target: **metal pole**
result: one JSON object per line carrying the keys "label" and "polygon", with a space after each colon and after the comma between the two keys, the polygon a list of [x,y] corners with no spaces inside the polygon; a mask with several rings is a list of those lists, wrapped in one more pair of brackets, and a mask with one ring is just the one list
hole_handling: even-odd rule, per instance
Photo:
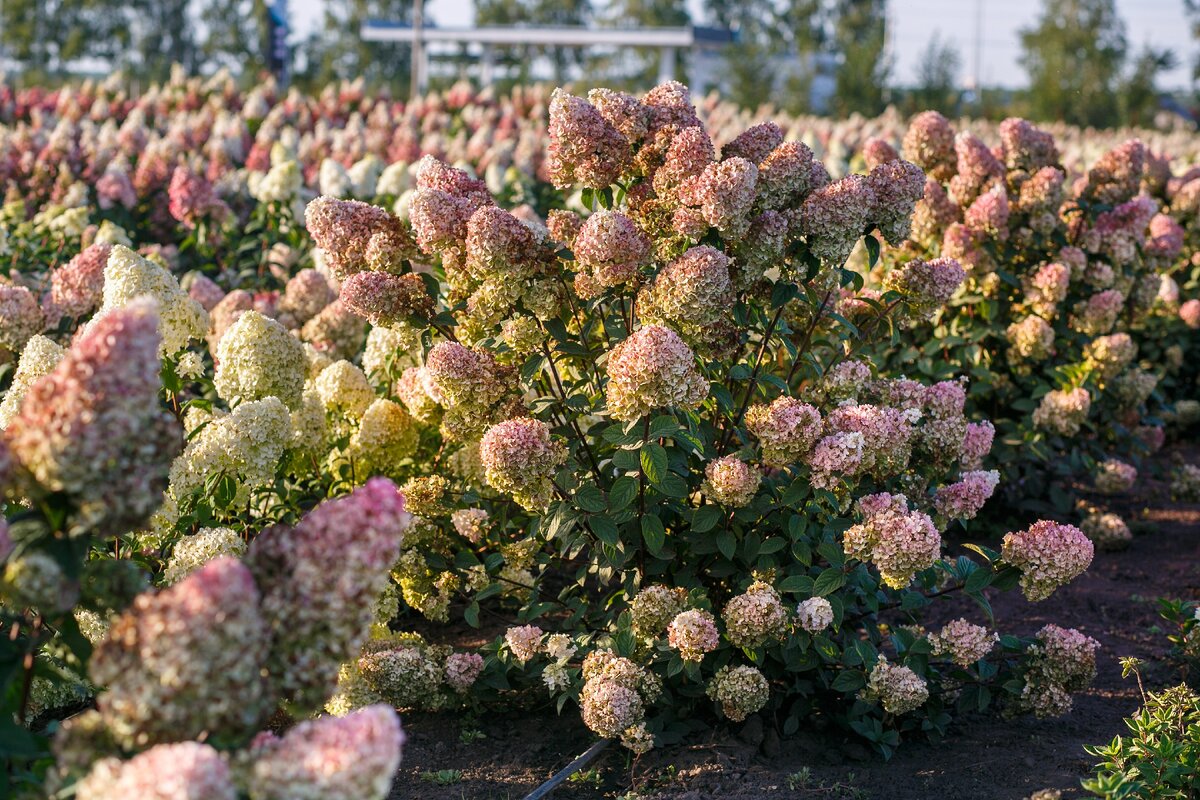
{"label": "metal pole", "polygon": [[424,77],[422,73],[424,64],[422,35],[423,31],[423,0],[415,0],[413,11],[413,20],[414,38],[412,46],[410,93],[410,99],[414,99],[422,94],[424,90]]}

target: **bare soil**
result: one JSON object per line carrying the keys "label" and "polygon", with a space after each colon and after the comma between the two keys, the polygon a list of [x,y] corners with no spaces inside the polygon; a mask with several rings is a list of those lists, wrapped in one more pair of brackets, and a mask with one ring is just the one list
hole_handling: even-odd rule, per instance
{"label": "bare soil", "polygon": [[[680,800],[774,798],[820,798],[824,800],[958,800],[1020,800],[1041,789],[1058,789],[1066,799],[1086,796],[1078,786],[1094,760],[1083,751],[1083,745],[1104,743],[1125,730],[1122,720],[1140,705],[1135,683],[1121,678],[1118,659],[1134,655],[1148,662],[1142,672],[1149,689],[1178,683],[1178,672],[1164,660],[1169,646],[1164,635],[1151,630],[1159,621],[1156,598],[1200,599],[1200,506],[1171,503],[1163,479],[1145,475],[1135,495],[1113,502],[1139,534],[1125,552],[1099,553],[1087,574],[1042,603],[1029,604],[1013,593],[991,597],[999,629],[1029,635],[1048,623],[1078,628],[1101,642],[1097,678],[1091,689],[1076,697],[1073,713],[1059,720],[1004,720],[990,715],[960,719],[944,743],[908,742],[886,763],[857,741],[805,730],[792,737],[781,737],[772,718],[753,718],[740,726],[715,728],[688,745],[659,749],[633,763],[619,747],[610,748],[586,780],[567,783],[552,795],[556,800],[629,797]],[[585,750],[594,739],[569,705],[559,717],[552,709],[474,719],[445,715],[409,715],[404,721],[408,742],[391,797],[430,800],[519,800]],[[1176,453],[1165,454],[1155,465],[1163,473]],[[479,731],[486,737],[472,740],[462,732]]]}

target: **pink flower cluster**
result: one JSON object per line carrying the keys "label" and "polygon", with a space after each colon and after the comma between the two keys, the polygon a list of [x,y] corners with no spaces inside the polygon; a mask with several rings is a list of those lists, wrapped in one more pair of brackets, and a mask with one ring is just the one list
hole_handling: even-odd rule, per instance
{"label": "pink flower cluster", "polygon": [[1094,546],[1084,533],[1074,526],[1043,519],[1024,531],[1005,534],[1002,546],[1002,560],[1021,571],[1021,587],[1026,598],[1034,602],[1046,599],[1057,589],[1075,579],[1087,569],[1094,555]]}
{"label": "pink flower cluster", "polygon": [[700,404],[708,394],[708,383],[696,367],[694,353],[673,330],[655,325],[646,325],[615,346],[610,353],[605,368],[609,379],[606,390],[608,411],[615,420],[634,421],[656,409],[677,407],[692,408]]}
{"label": "pink flower cluster", "polygon": [[934,506],[939,514],[950,519],[972,520],[994,492],[999,482],[999,473],[995,470],[988,471],[965,471],[957,482],[940,487],[937,491],[934,500]]}
{"label": "pink flower cluster", "polygon": [[764,464],[774,467],[786,467],[797,462],[806,456],[821,435],[822,419],[817,409],[792,397],[780,396],[769,404],[756,404],[747,409],[745,416],[747,428],[760,442],[762,450],[761,459]]}
{"label": "pink flower cluster", "polygon": [[872,563],[879,569],[882,580],[891,588],[900,589],[906,587],[917,573],[933,565],[941,555],[941,537],[932,520],[924,512],[909,511],[907,497],[897,494],[880,493],[865,496],[858,501],[858,509],[863,521],[848,529],[843,536],[843,548],[847,556]]}
{"label": "pink flower cluster", "polygon": [[420,277],[415,272],[401,275],[372,271],[354,273],[342,283],[340,298],[345,308],[369,321],[373,326],[392,327],[406,323],[411,316],[426,320],[434,314],[434,302]]}
{"label": "pink flower cluster", "polygon": [[671,621],[667,629],[669,645],[678,651],[684,661],[700,662],[705,654],[716,649],[720,645],[715,620],[710,612],[697,609],[691,609],[680,613]]}
{"label": "pink flower cluster", "polygon": [[603,290],[628,285],[637,285],[640,270],[650,263],[651,245],[649,237],[627,216],[618,212],[600,210],[591,215],[579,229],[572,246],[578,269],[575,285],[580,296],[587,299],[600,294]]}
{"label": "pink flower cluster", "polygon": [[182,433],[176,420],[159,404],[160,376],[158,318],[153,301],[139,300],[95,319],[79,336],[54,370],[31,386],[16,417],[12,419],[5,433],[12,456],[44,491],[69,493],[89,520],[127,529],[140,525],[161,503],[171,462],[182,446]]}
{"label": "pink flower cluster", "polygon": [[251,545],[247,561],[263,594],[262,607],[271,638],[269,680],[277,692],[298,708],[320,708],[335,686],[339,666],[357,655],[368,633],[376,601],[388,582],[390,570],[399,556],[401,542],[413,519],[405,510],[405,499],[390,480],[376,476],[347,496],[324,502],[306,515],[295,527],[276,526],[261,533]]}
{"label": "pink flower cluster", "polygon": [[324,253],[333,275],[340,281],[361,270],[395,270],[402,260],[412,256],[411,240],[397,217],[382,209],[362,202],[322,196],[310,201],[305,210],[305,222],[307,230]]}
{"label": "pink flower cluster", "polygon": [[480,442],[480,457],[488,484],[498,491],[509,493],[523,506],[530,509],[542,509],[547,505],[554,490],[553,475],[566,459],[566,448],[552,436],[546,423],[527,417],[508,419],[488,429]]}

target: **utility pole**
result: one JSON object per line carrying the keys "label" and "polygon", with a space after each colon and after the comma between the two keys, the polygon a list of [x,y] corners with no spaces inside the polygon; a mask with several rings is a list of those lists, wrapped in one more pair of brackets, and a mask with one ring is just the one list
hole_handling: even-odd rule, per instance
{"label": "utility pole", "polygon": [[419,97],[424,91],[423,60],[423,0],[414,0],[413,19],[414,37],[412,47],[411,79],[410,92],[410,100]]}

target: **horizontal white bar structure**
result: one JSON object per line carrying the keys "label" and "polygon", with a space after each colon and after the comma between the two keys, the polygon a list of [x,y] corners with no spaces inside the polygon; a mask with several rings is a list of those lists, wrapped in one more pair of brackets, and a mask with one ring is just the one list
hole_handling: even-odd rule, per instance
{"label": "horizontal white bar structure", "polygon": [[[733,41],[733,33],[719,29],[687,27],[595,28],[581,26],[526,27],[508,26],[464,27],[426,27],[421,30],[421,40],[425,42],[444,42],[515,45],[580,46],[674,47],[718,48]],[[373,20],[363,24],[360,33],[363,40],[385,42],[413,42],[416,38],[416,29],[407,25]]]}

